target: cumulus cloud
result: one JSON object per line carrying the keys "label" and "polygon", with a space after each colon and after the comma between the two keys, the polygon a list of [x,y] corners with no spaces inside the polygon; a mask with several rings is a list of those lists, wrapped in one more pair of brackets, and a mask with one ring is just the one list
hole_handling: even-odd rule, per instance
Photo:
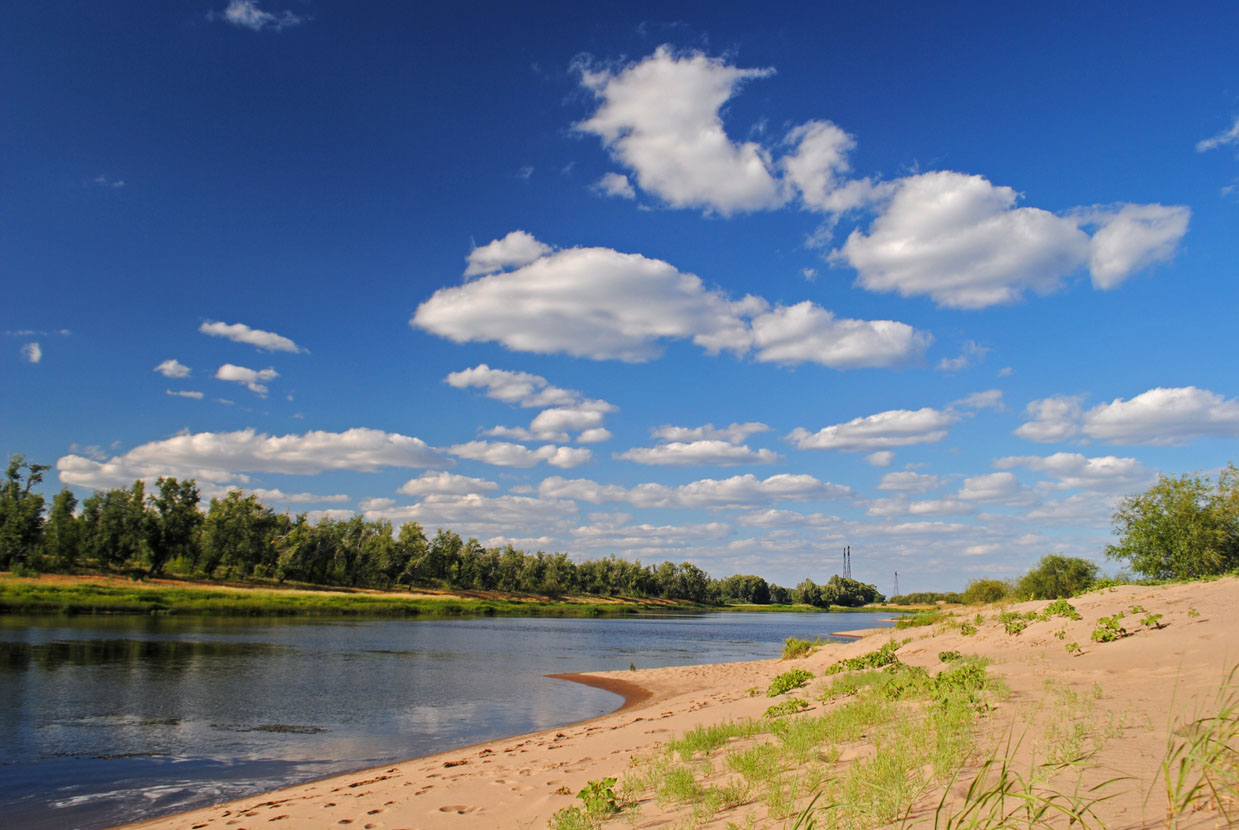
{"label": "cumulus cloud", "polygon": [[605,428],[593,428],[582,431],[576,438],[577,443],[596,443],[608,441],[613,437],[611,432]]}
{"label": "cumulus cloud", "polygon": [[231,0],[222,12],[209,12],[207,18],[213,20],[222,20],[230,24],[256,32],[266,30],[280,31],[304,22],[307,18],[295,14],[289,9],[277,14],[260,9],[256,0]]}
{"label": "cumulus cloud", "polygon": [[190,376],[191,372],[190,368],[182,364],[175,359],[169,359],[163,361],[155,367],[153,371],[157,372],[166,377],[173,378],[184,378]]}
{"label": "cumulus cloud", "polygon": [[1239,400],[1228,399],[1210,390],[1190,386],[1177,388],[1153,388],[1128,400],[1117,398],[1084,411],[1080,405],[1081,397],[1058,396],[1029,403],[1027,412],[1034,418],[1017,428],[1015,435],[1034,441],[1051,442],[1080,436],[1120,444],[1181,445],[1198,438],[1213,437],[1239,438]]}
{"label": "cumulus cloud", "polygon": [[579,392],[550,385],[546,379],[537,375],[491,368],[485,363],[472,368],[451,373],[444,380],[455,388],[482,388],[487,397],[528,408],[577,404],[582,398]]}
{"label": "cumulus cloud", "polygon": [[825,427],[812,434],[804,428],[796,428],[786,438],[802,449],[830,449],[848,452],[858,452],[942,441],[946,436],[950,426],[959,420],[959,416],[952,412],[925,407],[918,410],[890,410],[854,419],[848,422]]}
{"label": "cumulus cloud", "polygon": [[865,460],[871,465],[877,467],[887,467],[892,464],[894,457],[894,452],[887,450],[879,450],[865,456]]}
{"label": "cumulus cloud", "polygon": [[877,517],[902,516],[961,515],[973,513],[977,510],[973,504],[955,499],[912,500],[904,496],[890,499],[879,499],[868,502],[866,514]]}
{"label": "cumulus cloud", "polygon": [[[264,502],[297,504],[304,503],[340,503],[349,501],[350,497],[346,494],[334,494],[324,495],[307,492],[286,493],[278,488],[271,489],[265,488],[254,488],[244,490],[254,495]],[[352,510],[342,511],[347,514],[346,518],[352,515]],[[340,512],[338,511],[321,511],[327,513]],[[239,488],[231,487],[225,489],[241,489]]]}
{"label": "cumulus cloud", "polygon": [[[1067,276],[1089,265],[1096,288],[1113,288],[1138,268],[1171,258],[1186,230],[1190,211],[1183,206],[1121,205],[1103,210],[1089,209],[1064,217],[1037,208],[1016,206],[1018,195],[1011,187],[996,186],[981,176],[949,171],[935,171],[898,179],[867,230],[854,229],[844,244],[830,254],[831,262],[848,264],[858,272],[857,284],[872,291],[929,297],[943,307],[974,309],[1015,302],[1027,292],[1047,294],[1058,290]],[[1081,228],[1082,224],[1100,226],[1092,238]]]}
{"label": "cumulus cloud", "polygon": [[635,199],[636,193],[627,176],[613,172],[604,175],[595,185],[595,190],[603,195],[628,199]]}
{"label": "cumulus cloud", "polygon": [[947,372],[956,372],[970,367],[982,361],[989,349],[973,341],[969,340],[964,343],[960,355],[954,358],[942,358],[936,366],[937,370]]}
{"label": "cumulus cloud", "polygon": [[755,142],[735,143],[726,135],[719,110],[745,81],[772,75],[771,69],[740,69],[699,53],[678,57],[665,45],[650,56],[617,72],[582,67],[582,82],[601,101],[592,117],[576,125],[579,130],[599,136],[618,162],[634,172],[638,186],[676,207],[701,207],[723,214],[776,207],[786,200],[765,150]]}
{"label": "cumulus cloud", "polygon": [[592,452],[588,449],[559,446],[548,444],[533,450],[519,444],[508,442],[478,440],[450,446],[447,451],[453,455],[497,466],[528,468],[544,461],[549,465],[561,468],[572,468],[592,461]]}
{"label": "cumulus cloud", "polygon": [[166,394],[170,396],[174,396],[200,400],[205,396],[201,391],[187,390],[181,390],[175,391],[170,389],[166,389]]}
{"label": "cumulus cloud", "polygon": [[41,361],[43,354],[40,344],[37,342],[28,342],[21,347],[20,352],[22,359],[32,364],[36,364]]}
{"label": "cumulus cloud", "polygon": [[941,484],[940,480],[937,476],[909,471],[888,473],[883,476],[877,487],[883,490],[901,491],[923,493],[936,488]]}
{"label": "cumulus cloud", "polygon": [[1009,472],[999,472],[970,477],[966,478],[957,495],[959,499],[967,501],[1015,506],[1029,505],[1038,499],[1034,492],[1019,482],[1015,475]]}
{"label": "cumulus cloud", "polygon": [[953,406],[965,409],[977,410],[986,409],[994,409],[1002,412],[1006,408],[1003,402],[1003,391],[996,389],[992,389],[970,394],[964,398],[954,402]]}
{"label": "cumulus cloud", "polygon": [[247,473],[313,474],[330,470],[374,472],[386,467],[422,467],[443,466],[447,459],[418,438],[366,428],[355,428],[340,432],[310,431],[305,433],[275,436],[249,429],[222,433],[181,433],[171,438],[150,442],[102,462],[74,455],[61,456],[56,465],[62,484],[96,488],[127,486],[139,477],[150,482],[163,475],[215,483],[245,483]]}
{"label": "cumulus cloud", "polygon": [[597,504],[612,502],[629,504],[635,507],[669,507],[692,508],[726,507],[761,504],[779,500],[810,501],[845,499],[852,496],[851,488],[820,480],[808,474],[777,474],[762,480],[750,474],[721,479],[703,479],[676,487],[655,483],[643,483],[630,488],[612,484],[606,485],[587,479],[567,479],[555,476],[543,479],[537,491],[544,498],[570,498]]}
{"label": "cumulus cloud", "polygon": [[228,363],[221,365],[214,376],[217,379],[244,384],[248,389],[261,397],[266,397],[269,390],[264,384],[278,377],[278,373],[271,367],[260,370],[256,370]]}
{"label": "cumulus cloud", "polygon": [[1239,144],[1239,118],[1236,118],[1235,122],[1230,128],[1219,133],[1209,138],[1199,141],[1196,146],[1197,152],[1205,152],[1223,146],[1235,144]]}
{"label": "cumulus cloud", "polygon": [[437,494],[442,495],[465,495],[489,492],[500,489],[497,483],[484,479],[455,474],[444,471],[428,471],[417,477],[407,481],[396,491],[404,495],[422,496]]}
{"label": "cumulus cloud", "polygon": [[993,465],[1000,469],[1021,467],[1052,476],[1056,481],[1039,482],[1038,486],[1050,490],[1084,489],[1126,492],[1138,488],[1152,480],[1153,472],[1137,459],[1106,456],[1090,458],[1078,453],[1059,452],[1048,456],[1011,456],[997,459]]}
{"label": "cumulus cloud", "polygon": [[712,356],[726,349],[741,357],[754,348],[756,360],[792,364],[810,361],[837,368],[896,366],[918,361],[932,338],[900,322],[841,319],[809,302],[771,309],[766,301],[749,295],[737,301],[666,262],[606,248],[575,248],[550,252],[512,271],[490,274],[459,286],[441,288],[417,308],[409,324],[457,342],[497,341],[514,350],[643,363],[659,356],[667,340],[689,339]]}
{"label": "cumulus cloud", "polygon": [[785,364],[812,362],[838,369],[892,367],[919,362],[933,338],[904,323],[887,320],[865,320],[838,318],[831,312],[809,301],[804,301],[791,306],[779,306],[752,319],[752,332],[757,361]]}
{"label": "cumulus cloud", "polygon": [[781,456],[768,449],[752,449],[746,445],[739,445],[721,440],[700,440],[688,442],[669,442],[650,447],[637,447],[615,455],[616,458],[632,461],[639,464],[676,466],[707,465],[727,466],[742,464],[761,464],[776,463]]}
{"label": "cumulus cloud", "polygon": [[215,321],[206,321],[200,325],[199,331],[210,336],[221,337],[240,343],[251,345],[261,350],[298,353],[307,351],[290,339],[276,333],[252,328],[242,323],[229,324]]}
{"label": "cumulus cloud", "polygon": [[511,268],[524,266],[550,253],[551,248],[538,240],[526,231],[514,230],[501,239],[496,239],[485,245],[474,249],[468,256],[464,277],[470,277],[493,273]]}
{"label": "cumulus cloud", "polygon": [[484,537],[497,534],[528,536],[532,530],[549,530],[567,531],[573,524],[578,512],[576,503],[569,500],[555,500],[509,495],[490,497],[473,494],[429,494],[415,505],[399,506],[389,499],[371,499],[361,503],[363,514],[368,520],[386,519],[401,524],[408,521],[415,521],[427,528],[448,527],[465,536]]}

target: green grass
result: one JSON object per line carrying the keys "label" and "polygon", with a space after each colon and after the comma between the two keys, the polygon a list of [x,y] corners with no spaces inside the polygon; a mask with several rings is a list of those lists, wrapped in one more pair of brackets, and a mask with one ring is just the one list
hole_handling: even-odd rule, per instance
{"label": "green grass", "polygon": [[790,635],[786,640],[783,647],[781,657],[782,660],[795,659],[810,656],[822,646],[823,642],[820,638],[815,640],[800,639]]}
{"label": "green grass", "polygon": [[900,663],[899,658],[895,655],[901,643],[891,641],[874,651],[852,658],[848,658],[838,661],[827,668],[825,674],[829,675],[849,671],[881,667]]}

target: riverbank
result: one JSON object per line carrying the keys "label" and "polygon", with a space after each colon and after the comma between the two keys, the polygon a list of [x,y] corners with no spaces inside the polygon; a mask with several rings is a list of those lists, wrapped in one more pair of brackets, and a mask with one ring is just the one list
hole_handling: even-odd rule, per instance
{"label": "riverbank", "polygon": [[[1218,712],[1218,693],[1239,655],[1239,617],[1232,608],[1239,581],[1232,579],[1158,587],[1121,586],[1072,600],[1080,619],[1043,615],[1048,602],[956,611],[931,627],[875,631],[854,643],[826,645],[808,658],[593,674],[581,679],[624,694],[628,702],[616,711],[593,720],[280,790],[265,795],[135,825],[144,828],[188,828],[352,825],[369,828],[543,827],[559,811],[583,804],[575,796],[588,782],[616,778],[613,788],[627,812],[598,823],[608,826],[784,826],[810,804],[814,789],[829,795],[850,773],[874,765],[874,745],[919,724],[932,705],[905,701],[892,710],[896,717],[852,740],[840,740],[836,729],[810,748],[798,745],[810,727],[866,698],[859,686],[854,697],[826,693],[829,668],[842,659],[862,657],[894,641],[901,664],[939,672],[943,653],[984,660],[1001,691],[985,700],[953,757],[969,759],[952,780],[927,769],[900,809],[907,821],[932,827],[940,804],[949,816],[971,808],[985,785],[966,793],[972,781],[995,783],[1020,771],[1007,810],[1036,798],[1050,805],[1049,826],[1067,825],[1066,808],[1090,804],[1094,827],[1161,827],[1166,817],[1167,787],[1162,784],[1163,766],[1187,758],[1185,786],[1169,788],[1180,801],[1181,827],[1226,826],[1216,802],[1192,798],[1201,747],[1184,751],[1184,722]],[[809,708],[776,722],[762,716],[774,701],[763,693],[774,677],[795,667],[816,676],[797,695]],[[773,765],[748,782],[746,763],[768,744]],[[688,734],[702,737],[723,723],[720,742],[693,739],[669,753],[666,745]],[[1116,639],[1105,643],[1091,638],[1095,630],[1113,630]],[[1233,710],[1224,720],[1203,722],[1234,725]],[[824,769],[812,788],[809,772]],[[1009,756],[1013,767],[993,762]]]}

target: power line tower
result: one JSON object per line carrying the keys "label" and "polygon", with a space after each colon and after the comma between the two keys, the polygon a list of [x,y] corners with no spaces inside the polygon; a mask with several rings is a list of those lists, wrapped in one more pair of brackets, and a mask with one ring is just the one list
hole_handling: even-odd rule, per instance
{"label": "power line tower", "polygon": [[899,582],[898,572],[896,570],[894,573],[893,588],[892,597],[898,596],[900,595]]}
{"label": "power line tower", "polygon": [[843,571],[842,576],[848,579],[852,578],[850,546],[844,547],[843,556]]}

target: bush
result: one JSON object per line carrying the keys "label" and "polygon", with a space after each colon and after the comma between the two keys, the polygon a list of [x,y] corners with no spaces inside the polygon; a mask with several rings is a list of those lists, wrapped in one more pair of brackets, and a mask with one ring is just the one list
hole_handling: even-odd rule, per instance
{"label": "bush", "polygon": [[1096,580],[1099,570],[1097,565],[1084,559],[1053,554],[1048,554],[1042,558],[1038,564],[1021,578],[1017,584],[1016,591],[1021,598],[1038,600],[1067,598],[1080,594],[1088,590]]}
{"label": "bush", "polygon": [[778,675],[773,679],[766,693],[768,697],[774,697],[805,685],[808,681],[814,677],[812,673],[802,669],[794,669]]}
{"label": "bush", "polygon": [[1012,596],[1013,590],[1010,584],[1004,581],[989,579],[982,579],[969,582],[963,594],[963,601],[968,604],[987,604],[999,602]]}

